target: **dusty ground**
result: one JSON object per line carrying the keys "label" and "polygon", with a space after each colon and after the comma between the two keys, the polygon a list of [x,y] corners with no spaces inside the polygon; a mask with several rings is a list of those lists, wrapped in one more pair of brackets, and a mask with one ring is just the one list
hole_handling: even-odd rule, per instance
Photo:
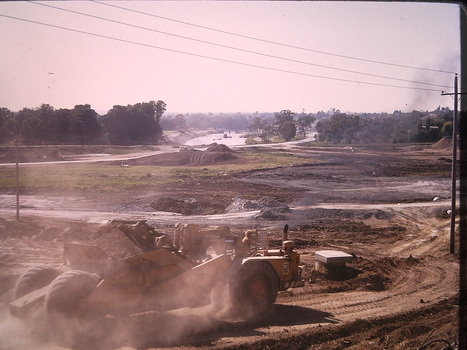
{"label": "dusty ground", "polygon": [[[108,328],[88,348],[119,349],[153,348],[176,349],[443,349],[457,340],[457,254],[449,255],[450,162],[450,146],[440,143],[434,147],[384,146],[379,147],[331,148],[283,146],[278,151],[293,152],[309,159],[308,164],[238,174],[171,188],[147,188],[111,196],[100,193],[25,193],[22,197],[21,221],[15,221],[14,196],[4,191],[0,196],[0,304],[0,349],[59,349],[38,325],[26,325],[8,315],[6,304],[11,298],[15,280],[27,267],[37,264],[61,265],[62,243],[69,241],[100,241],[104,248],[127,252],[126,242],[119,238],[109,239],[96,232],[101,220],[116,218],[142,218],[162,232],[170,235],[176,222],[193,222],[202,225],[229,224],[236,233],[255,226],[269,233],[271,247],[279,245],[283,223],[291,225],[289,236],[295,241],[305,267],[306,286],[281,293],[270,316],[245,322],[223,315],[216,315],[205,310],[180,310],[164,315],[146,314],[123,320],[108,320]],[[314,252],[326,249],[342,250],[355,256],[355,260],[339,272],[314,270]],[[132,162],[132,167],[142,163],[162,166],[167,162],[180,161],[170,157],[159,155]],[[235,151],[232,156],[195,156],[209,164],[221,162],[238,162],[241,158]],[[269,152],[267,148],[258,148],[257,152]],[[224,149],[215,152],[230,153]]]}

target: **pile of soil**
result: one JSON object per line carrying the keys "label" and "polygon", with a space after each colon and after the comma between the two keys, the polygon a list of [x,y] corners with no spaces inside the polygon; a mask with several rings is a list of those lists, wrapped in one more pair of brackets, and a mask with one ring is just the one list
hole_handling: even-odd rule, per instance
{"label": "pile of soil", "polygon": [[452,147],[452,138],[447,138],[445,137],[443,138],[434,144],[433,143],[432,148],[437,149],[451,149]]}
{"label": "pile of soil", "polygon": [[128,161],[128,164],[133,165],[165,166],[184,166],[188,165],[193,166],[204,166],[228,162],[237,159],[232,150],[227,146],[214,143],[205,151],[201,151],[192,149],[183,149],[179,152],[162,154],[143,158],[136,160]]}
{"label": "pile of soil", "polygon": [[212,143],[207,149],[206,152],[227,152],[231,153],[234,151],[227,146],[223,144]]}
{"label": "pile of soil", "polygon": [[209,199],[189,197],[173,198],[175,197],[161,197],[150,203],[150,207],[157,211],[172,212],[184,215],[208,215],[221,214],[225,212],[225,208],[226,206],[223,199],[219,196],[213,196]]}
{"label": "pile of soil", "polygon": [[127,237],[123,232],[118,229],[112,229],[107,232],[101,234],[102,235],[96,239],[90,242],[91,244],[99,247],[107,253],[111,257],[117,261],[142,253],[141,249],[138,247],[130,240]]}

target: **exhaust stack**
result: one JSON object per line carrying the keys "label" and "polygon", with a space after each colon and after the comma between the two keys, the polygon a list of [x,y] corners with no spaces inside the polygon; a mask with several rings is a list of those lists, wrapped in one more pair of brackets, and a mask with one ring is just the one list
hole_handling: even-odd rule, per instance
{"label": "exhaust stack", "polygon": [[283,242],[287,241],[288,239],[288,231],[289,227],[287,223],[284,227],[283,232]]}

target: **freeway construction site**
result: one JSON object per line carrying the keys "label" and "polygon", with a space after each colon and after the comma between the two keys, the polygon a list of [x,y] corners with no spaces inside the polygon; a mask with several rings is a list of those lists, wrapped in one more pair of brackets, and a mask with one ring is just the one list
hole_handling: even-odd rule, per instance
{"label": "freeway construction site", "polygon": [[[168,167],[206,171],[244,162],[243,152],[254,152],[266,156],[279,153],[292,154],[303,161],[299,163],[228,172],[222,175],[191,178],[189,172],[185,172],[184,182],[146,186],[118,192],[23,188],[21,194],[20,220],[16,220],[15,193],[11,188],[0,191],[0,349],[314,349],[455,349],[457,338],[458,288],[458,253],[450,253],[451,144],[443,140],[434,145],[398,146],[319,147],[302,144],[249,148],[237,148],[215,145],[199,150],[171,151],[120,160],[98,160],[131,170],[143,166]],[[253,233],[248,252],[242,251],[242,240],[248,230]],[[34,269],[42,271],[24,280],[24,276]],[[49,164],[51,171],[62,164]],[[73,285],[88,286],[77,291]],[[55,313],[65,317],[61,319],[54,318]],[[38,279],[45,285],[34,285]]]}

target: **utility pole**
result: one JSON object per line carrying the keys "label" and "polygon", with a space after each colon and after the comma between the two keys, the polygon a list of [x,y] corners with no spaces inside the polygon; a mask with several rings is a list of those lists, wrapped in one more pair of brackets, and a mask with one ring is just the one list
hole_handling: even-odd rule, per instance
{"label": "utility pole", "polygon": [[458,101],[458,77],[456,73],[454,81],[454,112],[453,119],[452,154],[452,190],[451,211],[450,234],[450,253],[454,253],[455,229],[456,212],[457,178],[457,135]]}
{"label": "utility pole", "polygon": [[[460,152],[459,173],[460,177],[459,194],[459,288],[458,341],[458,350],[467,350],[467,270],[466,266],[467,262],[467,166],[467,100],[462,93],[461,100],[461,109],[459,117],[459,134]],[[467,69],[467,18],[465,9],[461,4],[460,11],[461,71],[461,76],[465,77],[461,81],[461,85],[462,91],[467,91],[466,77]]]}
{"label": "utility pole", "polygon": [[451,185],[451,203],[450,226],[450,253],[455,253],[455,231],[456,209],[457,183],[457,142],[458,134],[457,130],[458,108],[458,76],[459,75],[455,74],[454,83],[454,93],[442,93],[442,95],[454,95],[454,108],[452,130],[452,162]]}
{"label": "utility pole", "polygon": [[15,141],[14,139],[15,145],[15,152],[16,172],[16,218],[18,222],[20,220],[19,211],[19,159],[18,140],[18,133],[16,130]]}

